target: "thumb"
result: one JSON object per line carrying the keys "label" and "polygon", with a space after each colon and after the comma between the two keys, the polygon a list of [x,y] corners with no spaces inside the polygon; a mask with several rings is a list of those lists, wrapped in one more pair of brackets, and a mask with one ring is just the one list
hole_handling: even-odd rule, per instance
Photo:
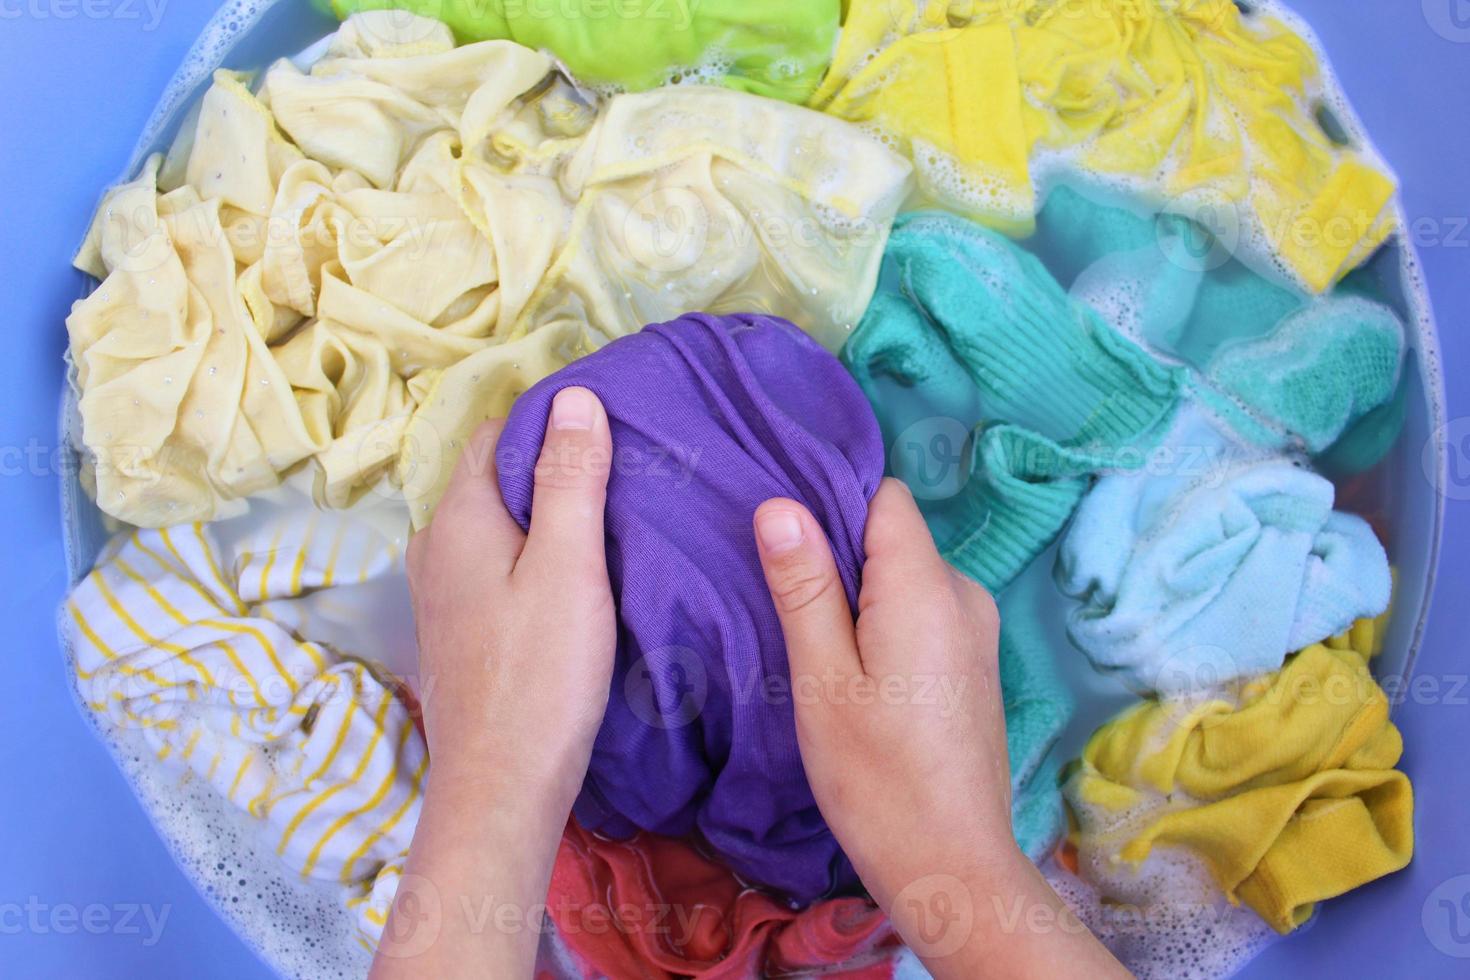
{"label": "thumb", "polygon": [[852,613],[823,530],[803,505],[788,499],[778,498],[766,501],[755,512],[755,532],[763,570],[785,637],[793,682],[799,676],[835,672],[840,677],[863,671],[856,644]]}
{"label": "thumb", "polygon": [[529,569],[535,574],[557,577],[592,568],[605,580],[604,515],[607,487],[612,461],[612,448],[609,422],[602,404],[592,392],[582,387],[568,387],[558,392],[553,399],[540,456],[535,467],[530,526],[517,570]]}

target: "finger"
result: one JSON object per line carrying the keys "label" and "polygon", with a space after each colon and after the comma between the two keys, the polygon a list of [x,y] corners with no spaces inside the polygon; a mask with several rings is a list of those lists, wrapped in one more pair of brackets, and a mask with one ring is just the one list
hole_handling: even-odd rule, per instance
{"label": "finger", "polygon": [[767,501],[757,508],[754,520],[758,549],[764,573],[785,636],[793,684],[801,676],[850,676],[863,670],[856,643],[853,616],[824,532],[805,507],[791,500],[779,498]]}
{"label": "finger", "polygon": [[449,484],[435,511],[430,527],[415,535],[409,546],[411,568],[427,546],[424,535],[431,535],[436,546],[455,553],[470,552],[476,564],[489,566],[508,575],[524,545],[525,534],[506,508],[499,486],[494,452],[506,420],[498,419],[482,423],[473,434],[457,462]]}
{"label": "finger", "polygon": [[865,561],[859,611],[886,597],[908,596],[949,587],[949,568],[939,554],[933,538],[911,493],[902,482],[892,478],[884,478],[870,503],[864,535]]}
{"label": "finger", "polygon": [[605,578],[604,512],[612,455],[610,428],[606,413],[598,398],[586,388],[569,387],[559,391],[553,399],[541,452],[535,468],[530,529],[517,570],[563,578],[567,572],[591,568]]}
{"label": "finger", "polygon": [[992,594],[982,585],[957,570],[951,570],[951,581],[959,600],[966,624],[977,640],[976,652],[989,653],[991,660],[998,654],[998,641],[1001,619],[997,604]]}
{"label": "finger", "polygon": [[[958,610],[964,592],[951,568],[942,559],[912,494],[902,482],[885,478],[870,503],[864,541],[866,557],[858,606],[863,621],[884,624],[910,621],[917,615],[950,615]],[[870,674],[914,668],[910,648],[903,644],[875,644],[865,660],[865,668]],[[903,658],[903,662],[884,663],[883,656]]]}

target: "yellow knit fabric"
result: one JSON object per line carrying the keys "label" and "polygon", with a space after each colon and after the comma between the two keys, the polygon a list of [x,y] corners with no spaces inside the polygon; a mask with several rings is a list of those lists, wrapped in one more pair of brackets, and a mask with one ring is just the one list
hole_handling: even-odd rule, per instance
{"label": "yellow knit fabric", "polygon": [[1200,855],[1230,900],[1244,902],[1280,933],[1291,931],[1310,917],[1315,904],[1406,866],[1413,851],[1412,792],[1408,778],[1394,769],[1402,752],[1401,736],[1389,719],[1389,701],[1367,669],[1375,634],[1371,623],[1359,623],[1348,635],[1299,651],[1280,672],[1240,685],[1224,696],[1204,702],[1148,701],[1124,713],[1094,734],[1068,784],[1067,795],[1078,821],[1081,847],[1136,866],[1157,846],[1183,847]]}
{"label": "yellow knit fabric", "polygon": [[[503,40],[456,47],[442,23],[376,11],[346,21],[308,74],[285,60],[270,67],[254,92],[241,76],[221,71],[173,151],[106,196],[76,264],[102,281],[66,321],[91,479],[101,509],[134,525],[154,527],[223,518],[309,460],[315,463],[318,502],[343,507],[394,474],[411,482],[414,522],[425,524],[474,420],[503,412],[517,393],[605,341],[692,310],[761,312],[791,318],[835,351],[868,304],[892,216],[908,191],[910,164],[849,125],[811,110],[722,88],[679,87],[597,101],[575,91],[546,55]],[[429,472],[414,463],[426,455],[404,441],[412,420],[417,445],[437,447]]]}
{"label": "yellow knit fabric", "polygon": [[1028,234],[1037,205],[1037,178],[1052,166],[1039,159],[1045,152],[1094,173],[1118,177],[1189,213],[1209,205],[1233,205],[1246,231],[1254,231],[1308,289],[1323,291],[1371,254],[1391,231],[1394,182],[1361,153],[1335,144],[1315,119],[1320,93],[1320,72],[1310,45],[1273,17],[1244,15],[1228,0],[851,0],[830,72],[809,104],[874,129],[914,160],[925,200],[1014,234]]}

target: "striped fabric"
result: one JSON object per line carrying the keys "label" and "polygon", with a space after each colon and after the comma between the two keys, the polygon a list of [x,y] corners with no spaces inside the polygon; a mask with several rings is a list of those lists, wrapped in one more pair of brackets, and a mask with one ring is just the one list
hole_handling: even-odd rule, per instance
{"label": "striped fabric", "polygon": [[399,684],[379,668],[341,655],[312,637],[348,638],[365,583],[401,572],[401,536],[346,514],[293,507],[235,522],[125,532],[115,537],[65,604],[80,689],[88,706],[110,725],[141,730],[162,764],[202,779],[257,820],[283,860],[304,877],[339,883],[368,946],[380,935],[417,818],[428,761],[425,744]]}

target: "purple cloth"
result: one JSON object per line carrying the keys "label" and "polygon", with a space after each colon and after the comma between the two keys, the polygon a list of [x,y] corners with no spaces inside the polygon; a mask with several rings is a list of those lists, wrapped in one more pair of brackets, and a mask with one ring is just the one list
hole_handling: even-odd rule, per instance
{"label": "purple cloth", "polygon": [[857,876],[818,812],[800,761],[784,639],[760,567],[751,523],[758,504],[780,495],[804,502],[827,532],[849,601],[855,608],[867,508],[882,476],[884,455],[879,428],[865,397],[840,362],[790,323],[770,316],[693,314],[616,340],[532,387],[515,404],[496,451],[504,501],[517,522],[529,527],[534,469],[554,393],[567,386],[582,385],[599,395],[610,418],[614,452],[606,512],[607,558],[619,615],[619,635],[610,701],[575,814],[587,829],[622,838],[640,829],[677,837],[697,832],[740,876],[803,902],[857,886]]}

